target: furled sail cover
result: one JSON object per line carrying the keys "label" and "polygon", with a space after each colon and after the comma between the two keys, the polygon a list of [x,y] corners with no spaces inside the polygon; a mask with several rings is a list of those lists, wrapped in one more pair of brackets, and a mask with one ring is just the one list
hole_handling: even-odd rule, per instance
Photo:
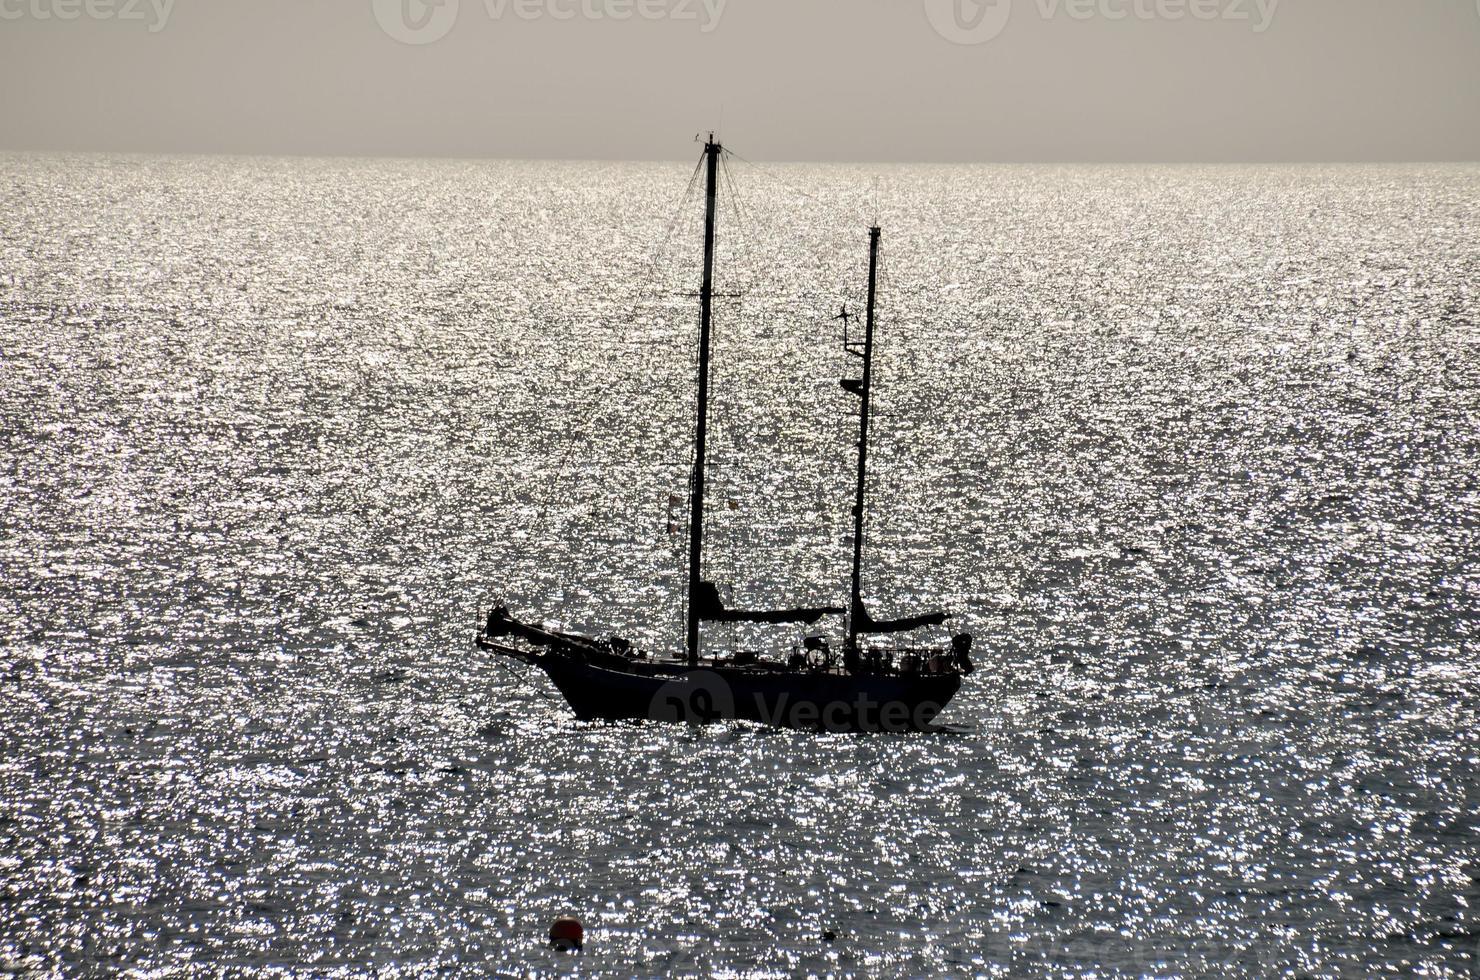
{"label": "furled sail cover", "polygon": [[783,610],[762,610],[754,611],[726,609],[714,584],[709,582],[700,582],[694,601],[697,606],[699,619],[711,622],[733,623],[740,622],[777,624],[792,623],[813,624],[826,615],[843,613],[844,609],[836,607],[826,607]]}
{"label": "furled sail cover", "polygon": [[891,621],[875,621],[869,614],[861,600],[855,603],[851,617],[854,630],[859,633],[870,634],[889,634],[905,632],[925,627],[943,624],[949,617],[946,613],[938,612]]}

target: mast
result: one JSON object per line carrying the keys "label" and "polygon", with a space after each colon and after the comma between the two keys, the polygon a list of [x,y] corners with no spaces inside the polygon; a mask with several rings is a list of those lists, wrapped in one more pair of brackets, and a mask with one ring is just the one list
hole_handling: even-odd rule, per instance
{"label": "mast", "polygon": [[[854,510],[854,544],[846,650],[856,649],[858,632],[864,615],[861,593],[861,571],[871,386],[871,372],[875,318],[877,263],[881,229],[875,225],[870,230],[869,274],[863,348],[863,376],[856,389],[861,399],[856,492]],[[850,348],[851,353],[859,353]]]}
{"label": "mast", "polygon": [[[686,650],[689,665],[698,665],[700,650],[699,627],[701,610],[699,600],[703,581],[702,568],[702,552],[705,484],[712,288],[715,229],[717,165],[721,148],[711,133],[705,144],[706,190],[703,273],[700,295],[700,330],[697,407],[694,468],[691,483],[691,498]],[[855,560],[855,595],[856,591],[856,564]]]}

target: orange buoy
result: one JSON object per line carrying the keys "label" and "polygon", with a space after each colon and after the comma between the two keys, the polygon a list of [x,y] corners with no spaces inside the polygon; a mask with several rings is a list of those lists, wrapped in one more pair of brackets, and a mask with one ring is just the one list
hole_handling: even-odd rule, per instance
{"label": "orange buoy", "polygon": [[581,922],[573,916],[565,915],[557,918],[553,923],[550,929],[550,945],[561,951],[581,950],[583,942],[584,934]]}

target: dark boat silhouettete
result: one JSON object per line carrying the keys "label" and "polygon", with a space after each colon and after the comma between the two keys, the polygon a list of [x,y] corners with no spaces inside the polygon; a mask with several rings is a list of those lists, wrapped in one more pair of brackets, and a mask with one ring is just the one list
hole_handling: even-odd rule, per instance
{"label": "dark boat silhouettete", "polygon": [[[842,388],[860,400],[850,596],[847,608],[830,606],[775,610],[727,609],[716,586],[704,578],[703,558],[710,359],[718,169],[724,149],[711,136],[704,145],[705,203],[694,464],[689,489],[688,581],[685,648],[683,656],[665,658],[638,651],[621,638],[597,639],[519,621],[503,606],[494,607],[476,641],[481,649],[538,667],[548,676],[580,719],[627,719],[698,723],[737,719],[787,727],[844,731],[926,731],[972,671],[970,634],[957,634],[948,646],[876,645],[862,637],[897,635],[944,624],[948,615],[937,612],[893,620],[874,620],[862,600],[862,571],[880,228],[869,228],[869,279],[862,340],[849,338],[847,310],[842,313],[845,352],[861,360],[861,377],[842,380]],[[751,651],[705,651],[701,648],[703,623],[798,624],[812,626],[830,615],[847,617],[841,650],[834,650],[823,636],[810,636],[800,645],[770,660]]]}

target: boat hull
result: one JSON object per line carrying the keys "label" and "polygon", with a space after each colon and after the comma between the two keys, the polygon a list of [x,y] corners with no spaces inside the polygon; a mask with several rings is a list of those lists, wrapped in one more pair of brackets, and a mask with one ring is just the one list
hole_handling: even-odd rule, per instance
{"label": "boat hull", "polygon": [[846,674],[834,672],[715,667],[656,666],[615,669],[554,651],[530,659],[546,673],[580,719],[628,719],[700,724],[729,720],[746,720],[779,727],[834,731],[928,731],[935,717],[958,691],[961,679],[955,672],[935,674]]}

